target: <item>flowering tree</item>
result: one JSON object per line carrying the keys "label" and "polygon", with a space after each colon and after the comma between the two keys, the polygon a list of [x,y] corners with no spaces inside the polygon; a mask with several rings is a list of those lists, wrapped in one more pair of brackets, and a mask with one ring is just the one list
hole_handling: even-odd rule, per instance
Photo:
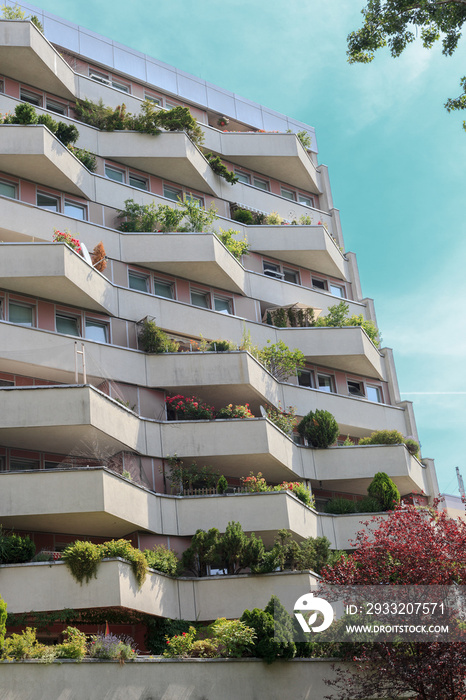
{"label": "flowering tree", "polygon": [[[466,522],[447,518],[446,513],[411,507],[397,507],[386,520],[377,522],[358,534],[356,542],[358,548],[352,555],[323,570],[322,575],[326,582],[339,585],[450,585],[466,583]],[[466,700],[466,644],[462,642],[427,642],[419,642],[352,644],[346,648],[346,660],[356,662],[356,672],[344,669],[337,670],[337,679],[330,684],[337,693],[326,697],[340,700],[359,699],[371,697],[394,699],[408,697],[412,700]]]}

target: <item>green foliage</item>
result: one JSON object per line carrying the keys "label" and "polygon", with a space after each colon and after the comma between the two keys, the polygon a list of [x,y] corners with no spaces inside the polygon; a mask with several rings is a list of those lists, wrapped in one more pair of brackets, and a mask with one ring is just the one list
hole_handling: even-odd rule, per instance
{"label": "green foliage", "polygon": [[356,502],[357,512],[366,513],[379,512],[383,510],[380,501],[372,496],[366,496],[361,500]]}
{"label": "green foliage", "polygon": [[267,225],[282,225],[284,220],[277,212],[272,212],[265,217],[265,222],[263,222]]}
{"label": "green foliage", "polygon": [[62,560],[64,560],[73,578],[81,584],[85,580],[87,584],[92,577],[96,578],[98,566],[103,557],[101,546],[90,542],[77,540],[72,544],[65,548],[62,554]]}
{"label": "green foliage", "polygon": [[44,645],[38,642],[36,638],[36,630],[28,626],[21,634],[14,633],[5,639],[3,653],[6,659],[22,660],[27,659],[38,659],[46,663],[52,662],[56,656],[56,650],[52,647]]}
{"label": "green foliage", "polygon": [[219,531],[215,528],[211,528],[208,532],[198,529],[192,539],[190,547],[185,550],[182,554],[182,564],[183,568],[198,577],[203,577],[207,575],[209,565],[218,566],[217,547],[220,535]]}
{"label": "green foliage", "polygon": [[220,641],[208,638],[206,639],[199,639],[193,642],[189,655],[192,658],[214,658],[220,656],[220,649],[219,651]]}
{"label": "green foliage", "polygon": [[120,224],[118,229],[127,232],[152,232],[156,231],[167,232],[185,230],[179,226],[184,216],[184,212],[180,209],[175,209],[167,205],[160,204],[156,206],[153,202],[147,205],[139,205],[132,199],[125,200],[125,210],[119,210],[117,215],[119,219],[125,219]]}
{"label": "green foliage", "polygon": [[176,341],[172,340],[163,330],[158,327],[153,319],[146,318],[142,323],[138,338],[141,349],[148,353],[153,354],[168,352],[177,352],[179,345]]}
{"label": "green foliage", "polygon": [[197,630],[192,626],[190,626],[188,632],[184,632],[180,635],[176,635],[171,638],[167,638],[166,643],[166,647],[162,655],[169,658],[180,657],[188,657],[192,649]]}
{"label": "green foliage", "polygon": [[396,430],[379,430],[372,433],[370,437],[361,438],[358,443],[360,445],[381,445],[383,444],[388,445],[401,444],[404,442],[404,438],[400,432]]}
{"label": "green foliage", "polygon": [[236,350],[237,346],[233,342],[220,339],[216,339],[218,340],[213,341],[208,344],[207,350],[213,352],[226,352]]}
{"label": "green foliage", "polygon": [[296,409],[293,405],[283,410],[279,401],[278,408],[268,404],[265,406],[268,419],[276,425],[281,430],[286,434],[291,437],[298,421],[296,414]]}
{"label": "green foliage", "polygon": [[257,564],[262,559],[265,549],[261,538],[256,538],[254,532],[248,537],[244,532],[239,522],[229,522],[226,529],[225,533],[219,537],[216,547],[216,557],[221,563],[221,567],[226,568],[227,574],[234,575],[239,573],[243,570]]}
{"label": "green foliage", "polygon": [[285,381],[292,376],[296,376],[298,369],[303,367],[305,363],[305,358],[302,352],[298,349],[290,350],[282,340],[272,345],[270,339],[267,345],[263,348],[255,353],[255,356],[278,381]]}
{"label": "green foliage", "polygon": [[89,655],[93,658],[110,659],[118,660],[122,663],[127,660],[135,658],[138,652],[133,648],[134,644],[134,640],[129,637],[116,635],[107,633],[108,634],[99,634],[91,636],[91,642],[89,648]]}
{"label": "green foliage", "polygon": [[368,494],[379,501],[383,511],[394,510],[395,506],[400,503],[400,494],[398,489],[390,477],[385,472],[378,472],[375,475],[371,483],[368,488]]}
{"label": "green foliage", "polygon": [[320,574],[322,569],[334,561],[334,554],[330,549],[330,541],[325,537],[309,538],[299,543],[294,540],[291,532],[285,529],[281,529],[275,538],[273,547],[265,556],[263,562],[254,570],[258,573],[267,573],[277,570],[311,570]]}
{"label": "green foliage", "polygon": [[345,498],[335,497],[328,501],[325,506],[325,512],[332,514],[350,514],[356,512],[356,503]]}
{"label": "green foliage", "polygon": [[34,106],[30,103],[24,102],[16,105],[14,115],[11,114],[4,118],[4,123],[25,125],[38,124],[38,119],[37,114]]}
{"label": "green foliage", "polygon": [[79,132],[77,128],[74,124],[68,124],[61,121],[57,123],[56,130],[56,136],[62,143],[65,147],[69,147],[70,145],[75,143],[79,137]]}
{"label": "green foliage", "polygon": [[299,140],[303,146],[306,150],[310,150],[311,146],[312,140],[311,136],[304,130],[296,133],[296,135]]}
{"label": "green foliage", "polygon": [[106,557],[111,558],[116,557],[120,557],[131,563],[130,564],[140,589],[146,578],[147,570],[147,562],[145,557],[141,550],[134,548],[128,540],[122,539],[117,540],[112,540],[104,543],[100,546],[102,554],[102,558]]}
{"label": "green foliage", "polygon": [[362,314],[356,315],[348,316],[349,306],[346,302],[342,301],[340,303],[329,308],[326,316],[321,316],[317,318],[314,325],[318,327],[333,327],[356,326],[361,326],[377,348],[380,344],[380,337],[378,329],[372,321],[368,320],[364,320]]}
{"label": "green foliage", "polygon": [[191,623],[185,620],[174,620],[167,618],[159,618],[149,617],[147,620],[147,630],[145,640],[147,648],[151,654],[160,655],[164,653],[167,647],[167,639],[178,635],[182,636],[183,632],[188,632],[191,625]]}
{"label": "green foliage", "polygon": [[311,446],[317,448],[326,448],[334,443],[339,434],[339,426],[333,415],[327,411],[317,409],[315,412],[311,411],[301,420],[297,427],[299,434],[304,438],[306,438]]}
{"label": "green foliage", "polygon": [[42,34],[44,30],[42,24],[36,15],[31,15],[29,18],[29,19],[33,25],[34,24],[38,30],[39,30]]}
{"label": "green foliage", "polygon": [[228,620],[225,618],[219,618],[209,627],[215,638],[222,647],[222,656],[237,658],[241,658],[247,651],[250,651],[256,637],[255,631],[240,620]]}
{"label": "green foliage", "polygon": [[0,595],[0,653],[4,643],[4,639],[6,631],[7,609],[7,605]]}
{"label": "green foliage", "polygon": [[420,447],[419,445],[414,439],[410,438],[406,438],[405,440],[404,438],[404,443],[410,453],[411,454],[416,457],[419,458],[420,454]]}
{"label": "green foliage", "polygon": [[26,16],[25,12],[21,9],[19,5],[15,2],[14,6],[2,5],[2,18],[8,20],[25,20]]}
{"label": "green foliage", "polygon": [[0,528],[0,564],[5,564],[22,563],[31,561],[35,554],[35,545],[28,535],[22,536],[13,533],[7,534]]}
{"label": "green foliage", "polygon": [[347,436],[342,444],[344,445],[342,446],[352,446],[355,444],[353,440],[351,439],[349,435],[347,435]]}
{"label": "green foliage", "polygon": [[58,658],[82,659],[85,655],[87,650],[87,639],[86,634],[74,627],[67,627],[64,633],[65,637],[64,641],[55,647]]}
{"label": "green foliage", "polygon": [[[461,87],[463,91],[463,94],[456,98],[452,98],[448,99],[444,106],[449,113],[453,111],[466,109],[466,76],[463,76],[460,82]],[[463,123],[463,127],[466,131],[466,119]]]}
{"label": "green foliage", "polygon": [[26,125],[41,124],[46,126],[58,139],[65,147],[69,148],[71,144],[75,143],[79,136],[78,128],[73,124],[68,124],[62,121],[57,122],[48,114],[42,114],[38,116],[34,106],[29,103],[23,102],[16,106],[14,115],[10,114],[3,119],[3,124],[13,124]]}
{"label": "green foliage", "polygon": [[219,478],[219,473],[208,466],[199,467],[195,460],[189,465],[185,463],[175,455],[168,457],[167,461],[170,469],[169,475],[171,488],[182,492],[193,489],[214,488]]}
{"label": "green foliage", "polygon": [[250,419],[254,417],[249,408],[249,404],[243,405],[236,405],[230,404],[222,408],[217,411],[216,418],[221,419]]}
{"label": "green foliage", "polygon": [[217,483],[217,493],[219,494],[223,494],[227,492],[228,488],[229,487],[228,482],[225,476],[221,475]]}
{"label": "green foliage", "polygon": [[220,157],[215,155],[211,153],[206,153],[205,156],[208,161],[210,166],[214,172],[216,174],[224,178],[227,182],[231,184],[235,184],[238,182],[238,178],[233,171],[228,170],[220,158]]}
{"label": "green foliage", "polygon": [[145,549],[143,553],[146,559],[148,567],[171,576],[176,576],[178,572],[179,564],[178,558],[175,552],[169,549],[164,545],[155,545],[151,550]]}
{"label": "green foliage", "polygon": [[[204,135],[202,129],[186,107],[178,106],[168,110],[160,110],[157,114],[157,125],[162,128],[168,131],[184,131],[196,146],[201,146],[204,140]],[[149,104],[153,106],[151,102]]]}
{"label": "green foliage", "polygon": [[314,497],[309,489],[301,482],[289,482],[285,481],[278,485],[273,488],[274,491],[281,491],[288,490],[291,492],[300,500],[306,505],[310,507],[315,507],[315,501]]}
{"label": "green foliage", "polygon": [[45,126],[54,134],[56,134],[58,126],[57,122],[48,114],[46,112],[45,114],[41,114],[37,116],[37,123]]}
{"label": "green foliage", "polygon": [[95,172],[97,168],[97,159],[89,150],[78,148],[74,146],[69,146],[69,149],[87,169],[91,172]]}
{"label": "green foliage", "polygon": [[254,218],[252,212],[244,209],[239,208],[234,211],[232,215],[232,219],[240,223],[247,225],[254,225]]}
{"label": "green foliage", "polygon": [[276,595],[272,597],[264,610],[256,608],[251,611],[245,610],[241,618],[244,623],[255,631],[256,637],[252,651],[254,657],[263,658],[268,664],[279,658],[292,658],[296,653],[296,646],[293,640],[293,631],[291,618],[281,604]]}
{"label": "green foliage", "polygon": [[262,472],[258,472],[256,476],[255,474],[251,471],[248,477],[241,477],[242,484],[248,491],[253,493],[270,491],[271,487],[267,485],[266,479],[263,476]]}
{"label": "green foliage", "polygon": [[[87,99],[77,99],[74,109],[79,120],[96,128],[103,130],[113,131],[118,122],[117,113],[121,119],[122,113],[122,109],[119,105],[115,110],[104,105],[102,99],[95,103]],[[122,124],[121,128],[125,128]]]}
{"label": "green foliage", "polygon": [[223,230],[221,227],[216,235],[227,249],[239,260],[242,255],[247,255],[249,252],[249,246],[247,238],[243,238],[242,240],[236,240],[232,237],[240,234],[240,232],[233,229]]}
{"label": "green foliage", "polygon": [[187,196],[183,201],[179,203],[181,209],[188,225],[183,230],[190,232],[207,232],[212,231],[212,223],[218,218],[216,209],[213,204],[207,210],[201,207],[198,200],[191,196]]}

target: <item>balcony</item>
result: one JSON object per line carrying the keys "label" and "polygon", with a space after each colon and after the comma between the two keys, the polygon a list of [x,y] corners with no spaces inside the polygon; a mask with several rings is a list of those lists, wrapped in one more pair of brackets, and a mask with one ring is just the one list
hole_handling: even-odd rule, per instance
{"label": "balcony", "polygon": [[213,234],[193,233],[184,234],[180,233],[132,233],[121,235],[121,257],[124,262],[135,264],[204,284],[208,284],[223,290],[244,294],[248,274],[242,266]]}
{"label": "balcony", "polygon": [[319,176],[313,163],[307,152],[298,139],[295,134],[281,133],[262,133],[242,132],[232,133],[220,132],[204,126],[205,142],[204,146],[206,150],[210,150],[235,164],[270,177],[312,193],[319,194]]}
{"label": "balcony", "polygon": [[349,279],[345,259],[331,235],[327,232],[323,226],[264,226],[248,226],[246,233],[251,249],[256,252],[327,275],[341,279]]}
{"label": "balcony", "polygon": [[73,71],[56,50],[47,40],[43,34],[29,21],[0,20],[0,64],[2,68],[2,74],[28,85],[33,85],[37,88],[66,99],[74,99],[76,94],[75,75]]}
{"label": "balcony", "polygon": [[142,421],[129,411],[97,390],[89,386],[51,386],[47,387],[4,388],[0,389],[0,445],[71,455],[79,455],[105,459],[122,450],[128,449],[144,452],[145,444]]}
{"label": "balcony", "polygon": [[98,139],[97,154],[150,174],[157,176],[169,181],[213,195],[219,195],[219,185],[218,180],[207,161],[199,150],[191,141],[184,132],[166,132],[156,135],[144,134],[136,132],[98,132]]}
{"label": "balcony", "polygon": [[150,574],[139,591],[130,565],[119,558],[100,562],[97,577],[82,586],[72,578],[64,562],[5,565],[0,567],[2,583],[2,597],[8,601],[8,611],[13,614],[33,610],[37,612],[60,610],[67,608],[77,610],[91,608],[123,608],[166,618],[205,621],[209,621],[218,617],[239,618],[245,609],[264,608],[272,595],[278,596],[283,605],[292,610],[296,600],[317,581],[311,572],[283,572],[258,576],[245,575],[212,577],[200,579],[185,578],[177,579],[154,573]]}
{"label": "balcony", "polygon": [[0,243],[0,287],[20,293],[51,300],[61,304],[68,304],[100,312],[116,315],[117,311],[116,298],[116,291],[112,284],[67,245],[55,243]]}
{"label": "balcony", "polygon": [[94,199],[94,177],[66,147],[43,125],[1,125],[3,137],[0,141],[0,170],[21,178],[40,183],[46,186],[89,199]]}

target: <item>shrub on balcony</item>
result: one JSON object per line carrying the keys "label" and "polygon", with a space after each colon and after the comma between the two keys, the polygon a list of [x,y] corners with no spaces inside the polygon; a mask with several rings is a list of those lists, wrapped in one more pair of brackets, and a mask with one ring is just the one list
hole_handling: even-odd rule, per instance
{"label": "shrub on balcony", "polygon": [[244,489],[248,492],[254,493],[259,492],[263,492],[270,491],[271,487],[267,485],[266,479],[263,476],[262,472],[258,472],[256,476],[252,471],[251,471],[248,477],[241,477],[241,482]]}
{"label": "shrub on balcony", "polygon": [[0,652],[3,647],[6,630],[7,610],[7,605],[0,595]]}
{"label": "shrub on balcony", "polygon": [[357,512],[364,513],[372,513],[379,512],[383,510],[382,506],[378,498],[371,496],[366,496],[356,503]]}
{"label": "shrub on balcony", "polygon": [[194,396],[188,397],[181,395],[176,395],[172,397],[166,397],[165,401],[167,406],[167,410],[169,414],[169,419],[174,420],[211,420],[215,418],[215,411],[214,407],[210,406],[199,398]]}
{"label": "shrub on balcony", "polygon": [[184,658],[190,656],[196,634],[196,629],[192,626],[190,626],[187,632],[183,632],[179,635],[176,635],[171,638],[167,637],[166,642],[166,647],[162,656],[170,658],[180,657]]}
{"label": "shrub on balcony", "polygon": [[286,434],[291,437],[299,419],[296,416],[296,407],[290,406],[283,411],[280,402],[278,403],[278,408],[267,404],[265,406],[268,419],[276,425],[281,430]]}
{"label": "shrub on balcony", "polygon": [[282,225],[284,221],[284,219],[276,212],[272,212],[266,216],[265,219],[264,223],[267,225]]}
{"label": "shrub on balcony", "polygon": [[64,640],[62,643],[55,646],[55,650],[58,658],[81,659],[86,655],[87,649],[87,637],[85,633],[74,627],[68,626],[64,632]]}
{"label": "shrub on balcony", "polygon": [[208,161],[210,166],[214,173],[225,179],[229,184],[235,184],[238,182],[238,178],[233,171],[228,170],[220,158],[220,157],[211,153],[206,153],[205,156]]}
{"label": "shrub on balcony", "polygon": [[216,235],[227,249],[232,253],[236,259],[240,260],[241,256],[249,254],[249,246],[247,238],[240,240],[235,240],[232,236],[240,235],[239,231],[233,229],[223,230],[221,227]]}
{"label": "shrub on balcony", "polygon": [[182,568],[197,577],[206,577],[210,566],[217,566],[219,563],[217,553],[217,546],[220,534],[217,528],[211,528],[208,532],[198,528],[192,539],[190,547],[183,551],[182,556]]}
{"label": "shrub on balcony", "polygon": [[225,340],[219,339],[209,342],[211,343],[206,343],[207,347],[203,348],[203,351],[218,352],[225,352],[237,350],[237,346],[233,342]]}
{"label": "shrub on balcony", "polygon": [[111,660],[119,660],[122,664],[123,662],[137,657],[137,651],[134,647],[134,641],[131,637],[123,635],[105,634],[100,633],[96,635],[92,635],[89,647],[89,656],[92,658],[97,658]]}
{"label": "shrub on balcony", "polygon": [[167,575],[176,576],[178,572],[179,565],[180,563],[176,554],[173,550],[168,549],[165,545],[155,545],[151,550],[145,549],[143,553],[149,567]]}
{"label": "shrub on balcony", "polygon": [[215,489],[220,476],[218,472],[214,471],[208,466],[199,467],[194,461],[189,465],[185,463],[175,455],[168,457],[167,461],[170,469],[169,476],[171,488],[183,493],[187,491],[198,490],[206,490]]}
{"label": "shrub on balcony", "polygon": [[91,172],[95,172],[97,168],[97,159],[89,150],[78,148],[74,146],[69,146],[68,148],[83,165]]}
{"label": "shrub on balcony", "polygon": [[323,410],[316,410],[315,412],[311,411],[302,419],[297,428],[300,435],[304,438],[306,438],[311,446],[317,448],[327,448],[334,443],[339,434],[339,427],[334,417],[330,412]]}
{"label": "shrub on balcony", "polygon": [[410,453],[418,458],[420,448],[418,443],[413,438],[404,438],[400,432],[396,430],[381,430],[372,432],[371,436],[359,439],[358,445],[386,445],[405,444]]}
{"label": "shrub on balcony", "polygon": [[153,319],[145,318],[141,325],[138,337],[141,349],[150,354],[155,354],[167,352],[178,352],[179,344],[168,336],[163,330],[158,327]]}
{"label": "shrub on balcony", "polygon": [[290,617],[276,596],[272,596],[264,610],[255,607],[252,611],[245,610],[240,620],[253,629],[256,635],[252,651],[253,656],[264,659],[269,664],[279,658],[293,658],[296,653],[296,645],[293,639],[293,629]]}
{"label": "shrub on balcony", "polygon": [[256,636],[254,630],[246,625],[242,620],[228,620],[225,618],[218,618],[209,628],[215,641],[221,650],[221,655],[227,657],[240,658],[247,652],[251,650]]}
{"label": "shrub on balcony", "polygon": [[88,583],[92,577],[96,578],[99,564],[103,558],[121,557],[130,563],[139,586],[144,582],[146,576],[147,562],[142,552],[138,549],[133,547],[128,540],[113,540],[100,544],[77,540],[63,550],[62,557],[72,575],[81,585],[84,580]]}
{"label": "shrub on balcony", "polygon": [[357,508],[357,504],[353,501],[344,498],[336,497],[328,501],[325,506],[325,512],[331,514],[348,514],[355,513]]}
{"label": "shrub on balcony", "polygon": [[0,527],[0,564],[24,563],[30,561],[35,556],[35,545],[28,535],[22,536],[15,533],[6,534]]}
{"label": "shrub on balcony", "polygon": [[222,494],[226,493],[229,487],[228,482],[225,476],[221,475],[217,483],[217,492],[218,494]]}
{"label": "shrub on balcony", "polygon": [[381,339],[379,331],[372,320],[364,320],[362,314],[356,315],[348,316],[349,310],[349,306],[346,302],[342,301],[340,303],[329,308],[327,316],[319,316],[316,320],[314,325],[318,327],[334,327],[357,326],[362,327],[375,346],[379,347]]}
{"label": "shrub on balcony", "polygon": [[315,507],[315,501],[314,497],[309,489],[301,482],[291,482],[285,481],[280,484],[274,487],[273,491],[283,491],[287,490],[291,492],[301,501],[306,505],[310,507]]}
{"label": "shrub on balcony", "polygon": [[56,656],[56,652],[54,648],[45,645],[38,642],[35,628],[28,627],[19,634],[13,633],[9,637],[5,638],[3,652],[4,657],[8,660],[40,659],[44,662],[52,662]]}
{"label": "shrub on balcony", "polygon": [[383,511],[394,510],[400,501],[400,494],[398,489],[392,479],[385,472],[378,472],[375,475],[371,483],[368,488],[368,494],[379,501]]}
{"label": "shrub on balcony", "polygon": [[249,408],[249,404],[241,405],[236,405],[230,404],[225,407],[220,409],[219,410],[216,415],[216,418],[221,419],[250,419],[254,417]]}
{"label": "shrub on balcony", "polygon": [[269,339],[266,346],[259,350],[252,348],[252,353],[278,381],[285,381],[291,377],[296,376],[298,369],[304,367],[305,362],[305,358],[302,352],[298,349],[291,350],[282,340],[273,345]]}
{"label": "shrub on balcony", "polygon": [[158,655],[162,655],[167,648],[167,639],[177,635],[182,635],[183,632],[188,632],[192,623],[185,620],[173,620],[169,618],[163,618],[147,617],[147,631],[145,641],[147,648],[151,654]]}
{"label": "shrub on balcony", "polygon": [[245,209],[237,208],[232,214],[232,219],[240,223],[247,225],[252,225],[255,223],[253,215],[251,211]]}
{"label": "shrub on balcony", "polygon": [[67,148],[78,140],[79,134],[77,127],[73,124],[71,125],[61,121],[57,122],[48,114],[43,114],[37,115],[35,107],[29,103],[24,103],[17,104],[14,114],[8,114],[3,119],[3,124],[11,124],[28,125],[41,124],[46,126],[61,142]]}

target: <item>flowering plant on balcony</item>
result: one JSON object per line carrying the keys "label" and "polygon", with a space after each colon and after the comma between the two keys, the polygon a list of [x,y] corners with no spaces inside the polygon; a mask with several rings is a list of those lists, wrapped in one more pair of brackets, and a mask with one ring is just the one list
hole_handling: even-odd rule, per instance
{"label": "flowering plant on balcony", "polygon": [[298,418],[296,416],[296,408],[290,405],[287,410],[282,408],[281,403],[278,401],[278,408],[271,405],[266,404],[266,410],[268,419],[276,425],[281,430],[288,435],[291,436],[298,422]]}
{"label": "flowering plant on balcony", "polygon": [[78,238],[73,237],[69,231],[65,229],[64,233],[58,230],[59,229],[54,229],[53,242],[58,243],[65,243],[79,254],[82,254],[81,244]]}
{"label": "flowering plant on balcony", "polygon": [[249,419],[254,417],[249,408],[249,404],[241,405],[236,405],[230,404],[225,407],[220,409],[217,413],[216,417],[220,419]]}
{"label": "flowering plant on balcony", "polygon": [[271,487],[267,485],[266,479],[264,478],[262,473],[258,472],[256,476],[251,470],[249,477],[241,477],[241,481],[243,486],[247,491],[252,492],[263,492],[270,491]]}
{"label": "flowering plant on balcony", "polygon": [[178,395],[171,397],[166,397],[166,402],[169,420],[199,420],[206,419],[211,420],[215,418],[215,411],[214,407],[210,406],[197,397],[186,397],[182,395]]}
{"label": "flowering plant on balcony", "polygon": [[295,496],[305,504],[311,507],[315,507],[315,500],[309,489],[301,482],[289,482],[285,481],[280,484],[274,487],[274,491],[283,491],[287,490],[292,492]]}

